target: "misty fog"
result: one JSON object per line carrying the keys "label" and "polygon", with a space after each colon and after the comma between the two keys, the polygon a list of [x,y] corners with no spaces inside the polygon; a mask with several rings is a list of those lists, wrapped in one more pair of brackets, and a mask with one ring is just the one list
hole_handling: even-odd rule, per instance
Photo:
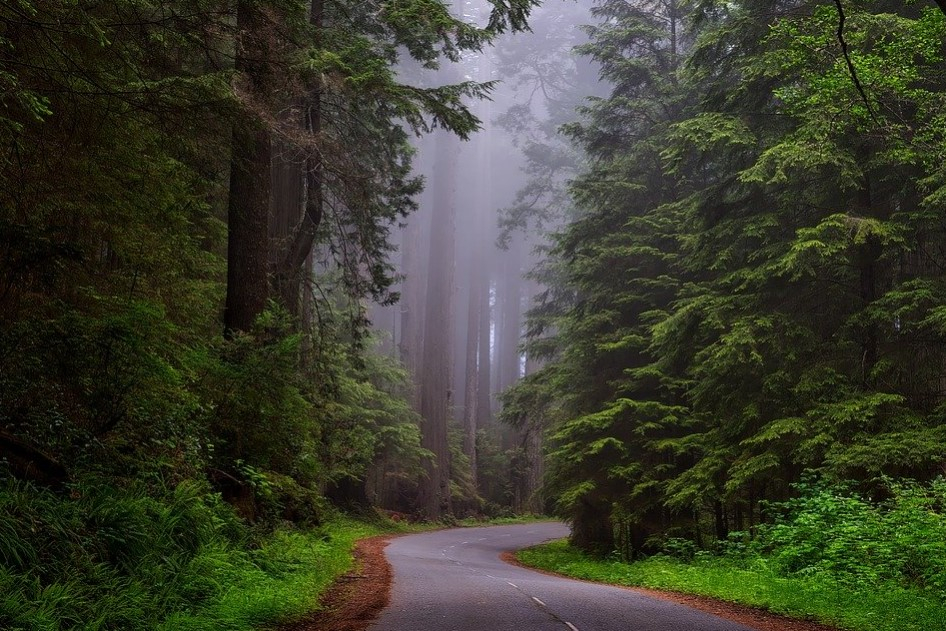
{"label": "misty fog", "polygon": [[[458,63],[443,61],[438,70],[403,69],[404,73],[427,85],[472,81],[491,84],[490,98],[468,103],[482,127],[466,141],[439,129],[415,140],[415,169],[426,183],[417,208],[396,231],[394,263],[401,281],[394,289],[401,297],[395,305],[373,305],[368,316],[379,334],[381,351],[399,359],[410,372],[415,386],[414,405],[425,420],[425,446],[436,454],[446,450],[445,437],[431,438],[431,426],[446,421],[462,434],[462,449],[469,462],[473,495],[478,492],[486,501],[522,509],[541,510],[534,493],[541,477],[540,430],[536,423],[514,428],[497,422],[501,407],[498,395],[542,364],[540,357],[530,357],[522,347],[526,313],[543,290],[540,265],[547,242],[545,235],[569,217],[570,203],[564,187],[578,167],[578,156],[558,129],[576,118],[576,108],[588,97],[605,93],[596,68],[572,49],[587,40],[580,26],[591,22],[590,2],[550,2],[536,8],[530,19],[531,32],[505,36],[478,54],[468,54]],[[486,4],[464,3],[465,18],[482,23]],[[477,467],[478,450],[501,463],[494,471]]]}

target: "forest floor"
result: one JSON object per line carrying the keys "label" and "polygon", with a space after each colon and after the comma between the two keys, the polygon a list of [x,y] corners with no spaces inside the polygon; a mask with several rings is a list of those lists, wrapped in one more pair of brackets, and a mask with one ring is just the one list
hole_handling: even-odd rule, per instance
{"label": "forest floor", "polygon": [[[384,550],[391,538],[398,535],[382,535],[357,541],[354,554],[355,563],[351,571],[337,579],[322,599],[322,609],[297,623],[281,627],[280,631],[364,631],[388,603],[392,579],[391,568],[385,557]],[[678,603],[734,621],[758,631],[837,631],[833,628],[814,622],[789,618],[758,609],[700,596],[640,588],[623,588],[657,598]],[[520,565],[511,552],[501,557],[508,563]]]}

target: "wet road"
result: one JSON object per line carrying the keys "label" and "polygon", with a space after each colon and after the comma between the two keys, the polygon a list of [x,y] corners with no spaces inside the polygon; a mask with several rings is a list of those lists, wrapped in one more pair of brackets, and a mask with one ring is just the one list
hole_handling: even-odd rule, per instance
{"label": "wet road", "polygon": [[747,627],[677,604],[651,598],[628,590],[555,577],[506,564],[498,558],[502,552],[529,546],[550,539],[567,536],[567,527],[556,522],[521,525],[455,529],[408,536],[393,540],[385,552],[394,569],[394,583],[390,603],[370,629],[376,631],[752,631]]}

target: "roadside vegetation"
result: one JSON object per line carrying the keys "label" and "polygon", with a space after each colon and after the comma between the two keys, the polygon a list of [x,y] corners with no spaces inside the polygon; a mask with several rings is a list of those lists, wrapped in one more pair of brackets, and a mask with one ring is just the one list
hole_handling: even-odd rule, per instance
{"label": "roadside vegetation", "polygon": [[946,499],[946,481],[940,478],[926,485],[909,482],[887,483],[878,489],[886,497],[872,500],[846,486],[808,482],[798,485],[799,497],[767,508],[777,516],[772,523],[756,527],[754,532],[735,532],[712,550],[700,550],[688,539],[665,539],[662,552],[635,562],[622,561],[617,553],[607,558],[590,555],[562,540],[519,552],[516,557],[527,565],[581,579],[702,595],[761,608],[793,617],[814,620],[853,631],[902,631],[946,629],[946,517],[939,511]]}
{"label": "roadside vegetation", "polygon": [[309,529],[262,529],[249,527],[228,505],[192,482],[159,492],[142,488],[120,489],[104,483],[84,483],[73,488],[69,497],[61,497],[26,483],[6,482],[0,490],[0,556],[6,561],[0,568],[0,628],[11,630],[65,629],[184,630],[218,629],[251,630],[261,624],[292,620],[317,608],[318,598],[335,577],[351,568],[351,548],[357,539],[397,528],[393,523],[371,524],[336,515]]}
{"label": "roadside vegetation", "polygon": [[[262,519],[252,526],[203,483],[183,481],[174,486],[135,483],[121,488],[105,480],[88,478],[59,493],[9,478],[0,487],[0,629],[12,631],[32,631],[62,629],[144,631],[250,630],[295,620],[318,609],[321,596],[336,578],[352,568],[355,541],[374,535],[429,529],[441,524],[397,521],[370,510],[355,518],[331,509],[322,509],[323,520],[297,524]],[[476,526],[491,523],[520,523],[536,518],[525,516],[490,520],[470,518],[444,525]]]}

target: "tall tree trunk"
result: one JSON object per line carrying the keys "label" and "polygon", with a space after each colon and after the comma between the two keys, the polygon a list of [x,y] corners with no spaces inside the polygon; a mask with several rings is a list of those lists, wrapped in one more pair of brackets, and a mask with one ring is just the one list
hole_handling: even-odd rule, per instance
{"label": "tall tree trunk", "polygon": [[501,323],[498,348],[499,360],[499,372],[496,391],[500,392],[515,384],[519,377],[520,367],[520,358],[518,348],[520,341],[521,315],[521,263],[524,246],[522,236],[517,234],[513,238],[504,260],[504,270],[501,276]]}
{"label": "tall tree trunk", "polygon": [[[291,232],[283,241],[284,247],[279,255],[273,275],[276,291],[287,310],[299,320],[303,315],[303,286],[311,266],[311,257],[316,235],[323,216],[323,166],[317,145],[322,126],[321,89],[317,83],[310,86],[303,100],[301,123],[308,146],[304,151],[303,178],[300,183],[305,193],[304,210],[293,225]],[[323,23],[323,0],[311,0],[309,21],[315,28],[317,34]]]}
{"label": "tall tree trunk", "polygon": [[465,367],[464,428],[464,451],[470,461],[471,476],[474,482],[477,478],[476,436],[478,428],[479,411],[480,361],[480,347],[488,345],[488,338],[481,337],[481,323],[484,318],[488,320],[488,310],[484,314],[483,297],[487,290],[487,279],[482,264],[482,258],[478,249],[474,248],[471,253],[469,270],[470,276]]}
{"label": "tall tree trunk", "polygon": [[[268,218],[271,189],[270,165],[272,153],[270,133],[258,118],[248,113],[234,125],[233,133],[228,208],[228,262],[226,303],[224,321],[226,335],[251,329],[256,319],[266,306],[269,295],[268,276]],[[235,66],[245,81],[245,88],[254,95],[265,95],[269,85],[268,50],[265,19],[258,6],[250,2],[242,1],[237,4],[237,24],[238,36]]]}
{"label": "tall tree trunk", "polygon": [[[524,503],[518,508],[537,513],[544,513],[543,499],[540,493],[544,472],[544,430],[543,419],[531,418],[525,418],[521,436],[521,445],[524,453],[525,467],[520,483],[522,486],[520,494]],[[531,356],[527,355],[525,363],[525,375],[532,374],[541,368],[542,362]],[[530,280],[523,283],[526,292],[529,297],[527,304],[531,305],[539,290],[536,282]]]}
{"label": "tall tree trunk", "polygon": [[[298,300],[290,300],[291,293],[283,283],[281,265],[284,254],[292,240],[295,230],[303,216],[306,200],[304,161],[302,153],[295,144],[281,139],[274,139],[272,161],[272,190],[269,222],[269,252],[268,261],[273,283],[272,292],[282,300],[284,305],[290,312],[295,314],[294,304]],[[302,125],[298,107],[288,109],[281,118],[281,124],[289,127]]]}
{"label": "tall tree trunk", "polygon": [[[471,476],[475,485],[477,481],[477,463],[476,440],[481,404],[489,405],[489,399],[482,400],[479,396],[481,370],[488,370],[489,320],[489,270],[486,264],[490,252],[494,250],[490,226],[493,220],[491,188],[482,186],[475,178],[469,178],[463,198],[468,201],[467,222],[469,253],[467,269],[468,283],[468,299],[465,364],[464,425],[464,450],[470,461]],[[490,101],[484,100],[479,103],[478,115],[483,122],[483,128],[471,141],[474,152],[464,169],[477,173],[489,173],[491,164],[489,145],[492,121]],[[489,80],[491,66],[488,55],[484,55],[478,67],[478,80]],[[486,346],[486,361],[484,366],[480,350]]]}
{"label": "tall tree trunk", "polygon": [[[400,248],[400,270],[403,275],[399,300],[400,316],[398,355],[410,375],[415,387],[412,403],[415,410],[420,411],[420,367],[422,362],[424,329],[425,292],[427,285],[427,266],[429,255],[429,228],[432,200],[431,190],[429,186],[421,193],[417,210],[408,217],[406,226],[402,228]],[[435,148],[428,135],[414,142],[417,153],[417,170],[423,173],[433,173],[434,158],[430,155]]]}
{"label": "tall tree trunk", "polygon": [[426,285],[426,275],[423,263],[425,250],[422,246],[422,224],[424,217],[424,204],[421,208],[410,217],[402,235],[400,268],[404,276],[401,286],[401,295],[398,307],[400,309],[398,355],[415,386],[412,396],[413,408],[419,412],[420,404],[419,371],[422,357],[424,316],[423,290]]}
{"label": "tall tree trunk", "polygon": [[528,470],[525,482],[524,495],[525,500],[524,509],[537,514],[545,514],[542,497],[539,492],[541,487],[544,474],[544,452],[543,429],[539,423],[530,422],[525,438],[524,444]]}
{"label": "tall tree trunk", "polygon": [[457,172],[457,153],[451,143],[452,138],[444,132],[439,132],[436,144],[436,161],[433,173],[433,196],[425,319],[425,328],[420,386],[420,408],[422,419],[422,446],[434,453],[434,459],[427,464],[427,477],[420,489],[419,505],[429,519],[437,519],[451,510],[450,482],[450,458],[448,440],[448,418],[451,402],[451,362],[454,267],[455,196]]}

